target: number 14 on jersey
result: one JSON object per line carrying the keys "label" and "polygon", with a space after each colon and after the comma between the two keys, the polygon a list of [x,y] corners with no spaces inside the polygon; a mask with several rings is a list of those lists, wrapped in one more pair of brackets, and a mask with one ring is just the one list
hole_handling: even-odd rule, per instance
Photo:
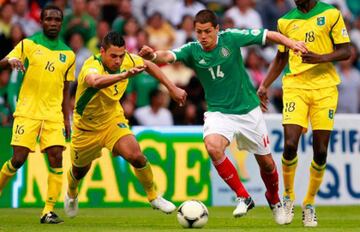
{"label": "number 14 on jersey", "polygon": [[216,73],[215,75],[214,67],[210,67],[208,70],[210,71],[212,78],[213,79],[219,78],[223,78],[224,77],[224,73],[221,70],[221,69],[220,65],[217,65],[216,68]]}

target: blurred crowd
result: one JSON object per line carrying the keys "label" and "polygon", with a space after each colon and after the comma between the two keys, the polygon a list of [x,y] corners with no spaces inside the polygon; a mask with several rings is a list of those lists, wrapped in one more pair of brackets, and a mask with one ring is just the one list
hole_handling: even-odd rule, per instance
{"label": "blurred crowd", "polygon": [[[41,30],[39,22],[41,8],[50,3],[63,9],[64,17],[61,37],[76,54],[76,77],[79,72],[84,61],[91,55],[99,52],[101,39],[111,30],[117,31],[125,37],[127,51],[136,54],[145,43],[156,49],[170,49],[178,47],[187,42],[196,40],[193,28],[193,18],[200,9],[208,8],[215,11],[220,19],[221,29],[234,28],[266,28],[272,30],[276,30],[277,19],[294,7],[294,0],[130,0],[0,0],[0,59],[7,55],[20,40]],[[153,78],[148,73],[143,73],[130,80],[126,93],[121,101],[123,107],[131,125],[200,125],[203,121],[203,114],[206,110],[203,90],[192,70],[179,63],[161,65],[162,70],[170,80],[186,90],[188,94],[188,100],[184,107],[180,107],[171,101],[165,89]],[[360,0],[324,0],[342,11],[352,43],[352,55],[350,59],[336,64],[342,82],[339,86],[339,94],[338,113],[360,113],[360,64],[359,60],[360,42]],[[0,70],[0,126],[10,126],[12,122],[12,114],[15,110],[17,95],[20,89],[23,76],[21,72],[8,70]],[[269,65],[276,53],[276,46],[271,45],[264,47],[249,47],[242,49],[243,59],[250,77],[256,89],[265,77]],[[271,87],[269,113],[281,113],[282,107],[282,100],[281,77]],[[72,101],[74,101],[76,86],[76,81],[72,86],[71,91]]]}

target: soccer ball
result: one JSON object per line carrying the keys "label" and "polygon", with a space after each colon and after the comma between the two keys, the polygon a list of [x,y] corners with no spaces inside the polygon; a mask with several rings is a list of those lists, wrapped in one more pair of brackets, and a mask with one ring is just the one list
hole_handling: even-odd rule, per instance
{"label": "soccer ball", "polygon": [[208,210],[204,204],[200,201],[194,200],[189,200],[184,202],[179,206],[177,214],[177,218],[180,225],[185,228],[200,228],[204,226],[207,223],[208,219],[208,214],[209,216]]}

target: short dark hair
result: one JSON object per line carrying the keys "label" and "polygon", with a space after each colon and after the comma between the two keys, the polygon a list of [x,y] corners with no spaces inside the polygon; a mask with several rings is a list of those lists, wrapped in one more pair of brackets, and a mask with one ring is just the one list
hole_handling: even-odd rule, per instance
{"label": "short dark hair", "polygon": [[45,11],[50,10],[55,10],[59,11],[61,15],[61,19],[63,19],[63,12],[58,6],[53,5],[49,5],[45,6],[42,10],[40,16],[40,18],[42,21],[45,15]]}
{"label": "short dark hair", "polygon": [[116,47],[121,47],[125,46],[125,42],[123,38],[118,32],[112,31],[111,31],[104,37],[102,41],[101,46],[102,47],[106,50],[111,46],[109,45],[118,46]]}
{"label": "short dark hair", "polygon": [[218,24],[218,19],[216,15],[213,11],[206,9],[199,11],[196,15],[194,21],[194,26],[197,23],[205,24],[206,23],[211,23],[213,27],[216,27]]}

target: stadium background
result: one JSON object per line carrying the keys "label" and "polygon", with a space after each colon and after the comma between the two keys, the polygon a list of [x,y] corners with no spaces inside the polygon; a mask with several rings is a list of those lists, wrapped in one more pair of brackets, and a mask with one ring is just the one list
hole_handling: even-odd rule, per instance
{"label": "stadium background", "polygon": [[[148,44],[157,49],[170,49],[195,39],[192,29],[192,18],[198,10],[207,7],[216,11],[221,20],[221,27],[253,28],[264,27],[276,31],[276,20],[293,6],[293,1],[275,0],[254,1],[250,0],[196,1],[169,0],[165,1],[155,0],[121,0],[117,1],[75,0],[34,1],[14,0],[12,1],[0,1],[0,57],[4,57],[21,39],[34,33],[39,29],[39,14],[42,6],[51,2],[64,9],[64,29],[61,35],[77,55],[77,72],[86,58],[93,53],[98,53],[100,39],[110,30],[116,30],[124,35],[128,51],[136,53],[143,44]],[[202,141],[202,115],[206,108],[202,89],[192,71],[178,63],[170,65],[163,65],[162,69],[170,79],[187,90],[189,98],[184,108],[178,108],[169,98],[163,87],[145,73],[131,79],[126,95],[121,101],[135,133],[146,155],[154,165],[154,171],[159,189],[166,197],[178,204],[186,199],[200,199],[208,205],[235,205],[232,193],[217,176],[211,166]],[[345,204],[360,205],[360,195],[359,168],[360,164],[360,124],[359,107],[360,79],[358,50],[360,49],[360,2],[355,0],[326,0],[342,10],[353,44],[353,55],[351,60],[336,64],[343,82],[339,87],[339,105],[335,128],[329,147],[329,163],[324,182],[318,195],[319,204]],[[103,157],[98,160],[82,184],[79,197],[81,207],[145,206],[146,202],[145,195],[127,163],[120,158],[112,159],[108,151],[104,151]],[[29,156],[29,160],[5,189],[0,200],[0,207],[41,207],[46,189],[47,166],[44,157],[38,152]],[[16,96],[21,85],[22,75],[16,71],[0,70],[0,163],[4,163],[12,155],[10,146],[12,115],[16,102]],[[266,204],[263,196],[264,187],[258,174],[259,171],[252,156],[229,148],[228,153],[239,169],[239,173],[258,204]],[[282,149],[282,130],[280,116],[282,106],[281,97],[281,82],[280,77],[270,91],[271,103],[270,114],[266,115],[274,156],[279,168]],[[259,85],[266,73],[267,68],[276,53],[276,47],[271,45],[266,47],[251,47],[242,50],[247,69],[255,87]],[[300,164],[296,182],[296,187],[300,201],[306,188],[309,162],[312,156],[311,131],[302,138],[300,150]],[[141,116],[149,107],[160,110],[158,115],[145,115],[154,119],[146,122]],[[64,153],[64,167],[68,167],[70,163],[68,149]],[[164,93],[156,95],[150,100],[149,94],[155,89],[159,89]],[[76,84],[72,85],[72,97],[74,97]],[[64,194],[59,198],[61,203]]]}

